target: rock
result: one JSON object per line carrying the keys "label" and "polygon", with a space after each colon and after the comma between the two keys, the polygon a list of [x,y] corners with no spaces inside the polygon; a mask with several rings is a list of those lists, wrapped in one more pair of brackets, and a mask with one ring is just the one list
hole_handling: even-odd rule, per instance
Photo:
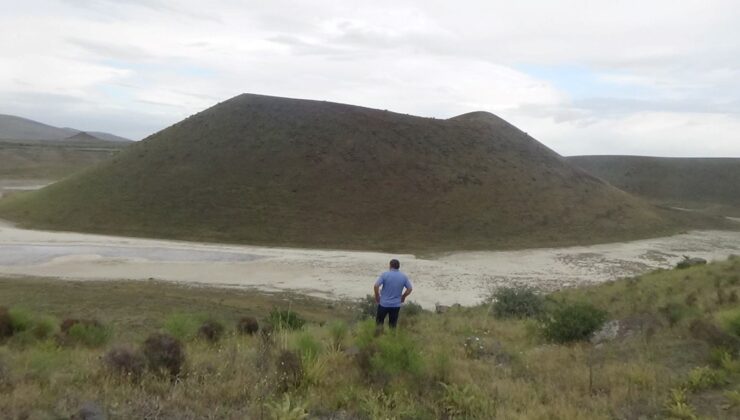
{"label": "rock", "polygon": [[76,420],[106,420],[106,415],[105,417],[104,411],[100,405],[94,402],[89,401],[85,402],[77,413],[70,418]]}
{"label": "rock", "polygon": [[438,314],[443,314],[449,311],[450,307],[450,306],[443,305],[439,304],[436,304],[435,307],[435,312]]}
{"label": "rock", "polygon": [[604,324],[600,330],[596,331],[593,335],[590,340],[592,344],[598,344],[615,340],[619,334],[620,330],[620,320],[612,320]]}
{"label": "rock", "polygon": [[344,353],[348,356],[353,357],[358,355],[361,353],[360,349],[356,346],[350,346],[344,350]]}
{"label": "rock", "polygon": [[691,257],[684,255],[683,257],[684,259],[677,264],[675,268],[683,269],[699,265],[703,265],[707,264],[707,260],[702,258],[695,257]]}

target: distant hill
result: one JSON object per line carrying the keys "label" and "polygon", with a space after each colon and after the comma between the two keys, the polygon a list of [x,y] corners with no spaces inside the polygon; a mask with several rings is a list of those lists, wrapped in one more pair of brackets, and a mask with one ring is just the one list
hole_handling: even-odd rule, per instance
{"label": "distant hill", "polygon": [[0,179],[33,179],[54,181],[99,163],[110,158],[131,143],[102,141],[96,138],[92,140],[84,138],[75,140],[25,140],[0,140]]}
{"label": "distant hill", "polygon": [[729,215],[740,215],[740,158],[673,158],[630,156],[574,156],[567,159],[572,163],[624,190],[643,197],[677,206],[709,210],[715,213],[725,213]]}
{"label": "distant hill", "polygon": [[[0,139],[11,140],[63,140],[82,132],[80,130],[69,128],[59,128],[21,117],[0,114]],[[87,133],[101,140],[121,142],[130,142],[131,140],[122,137],[107,133],[97,132],[89,132]]]}
{"label": "distant hill", "polygon": [[565,159],[502,119],[485,112],[470,113],[446,120],[425,118],[342,104],[245,94],[219,104],[128,147],[107,162],[41,190],[0,202],[0,215],[33,227],[187,239],[314,247],[430,251],[541,246],[609,241],[675,232],[689,225],[715,226],[721,221],[683,212],[659,209],[614,187],[569,164]]}
{"label": "distant hill", "polygon": [[78,133],[73,135],[65,139],[65,140],[73,142],[92,142],[101,141],[101,139],[91,134],[84,132],[80,132]]}

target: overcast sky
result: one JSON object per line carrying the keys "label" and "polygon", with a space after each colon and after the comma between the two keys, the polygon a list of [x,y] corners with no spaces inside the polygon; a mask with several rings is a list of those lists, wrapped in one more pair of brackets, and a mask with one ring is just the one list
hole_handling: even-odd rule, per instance
{"label": "overcast sky", "polygon": [[0,113],[19,115],[54,125],[111,132],[138,140],[201,110],[243,92],[334,101],[445,119],[468,111],[487,110],[504,118],[562,154],[640,154],[666,156],[740,156],[740,4],[735,0],[649,0],[391,1],[83,0],[0,0]]}

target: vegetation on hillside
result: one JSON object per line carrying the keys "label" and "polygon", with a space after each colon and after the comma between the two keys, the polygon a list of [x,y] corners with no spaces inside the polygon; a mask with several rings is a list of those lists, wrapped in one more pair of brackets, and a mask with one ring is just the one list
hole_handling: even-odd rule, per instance
{"label": "vegetation on hillside", "polygon": [[715,214],[740,217],[740,158],[674,158],[631,156],[575,156],[566,158],[572,163],[624,190],[650,200],[664,203],[672,206],[702,210]]}
{"label": "vegetation on hillside", "polygon": [[[50,418],[71,416],[83,410],[104,412],[113,418],[400,419],[456,418],[557,419],[707,418],[728,419],[740,417],[740,305],[740,258],[681,270],[659,271],[643,276],[541,296],[524,291],[503,293],[475,308],[451,308],[444,313],[402,314],[399,330],[380,333],[353,305],[247,291],[191,288],[152,282],[76,283],[28,279],[0,280],[0,304],[12,308],[0,314],[0,332],[9,325],[0,353],[0,411],[14,417]],[[101,339],[71,342],[49,317],[87,320],[91,330],[110,332]],[[99,337],[93,332],[80,337]]]}
{"label": "vegetation on hillside", "polygon": [[69,141],[46,141],[0,140],[0,179],[9,180],[35,179],[42,180],[57,180],[109,159],[126,146],[128,143],[101,141],[91,142]]}
{"label": "vegetation on hillside", "polygon": [[570,165],[567,161],[520,130],[491,114],[479,112],[441,120],[326,102],[287,99],[254,95],[241,95],[194,115],[133,145],[100,166],[33,193],[18,194],[0,203],[0,215],[30,227],[199,240],[308,247],[377,249],[393,251],[425,251],[521,247],[603,242],[672,233],[692,227],[723,227],[723,220],[656,208]]}

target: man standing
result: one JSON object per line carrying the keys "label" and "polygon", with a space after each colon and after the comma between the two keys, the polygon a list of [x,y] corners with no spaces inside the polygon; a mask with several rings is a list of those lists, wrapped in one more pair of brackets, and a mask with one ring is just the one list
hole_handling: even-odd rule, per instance
{"label": "man standing", "polygon": [[378,326],[383,326],[386,316],[389,316],[389,327],[396,328],[401,305],[411,293],[413,288],[412,284],[406,275],[399,270],[400,266],[400,262],[396,259],[390,260],[390,270],[382,273],[375,283],[374,288],[375,300],[378,305],[377,309],[376,322]]}

